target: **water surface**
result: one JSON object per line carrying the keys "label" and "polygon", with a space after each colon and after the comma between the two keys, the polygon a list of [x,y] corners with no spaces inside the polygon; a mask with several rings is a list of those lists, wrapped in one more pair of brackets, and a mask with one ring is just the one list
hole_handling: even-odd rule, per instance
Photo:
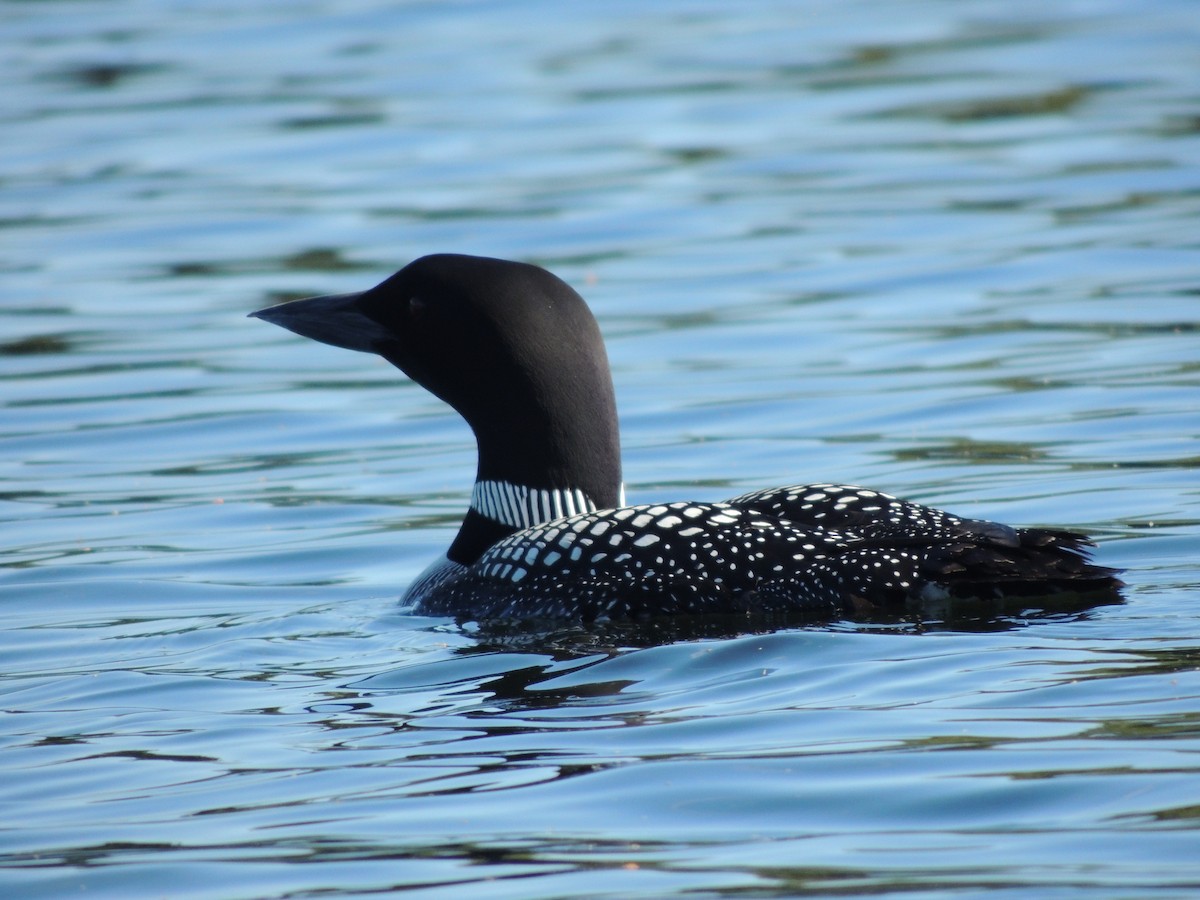
{"label": "water surface", "polygon": [[[879,2],[602,4],[305,2],[299,3],[0,2],[0,128],[0,512],[7,537],[0,572],[0,710],[0,888],[14,896],[302,897],[389,891],[498,897],[635,896],[1188,897],[1200,886],[1200,617],[1197,613],[1200,125],[1192,3]],[[973,516],[1082,529],[1098,537],[1100,561],[1129,569],[1125,604],[1058,614],[828,625],[725,638],[681,636],[649,647],[495,639],[397,609],[398,593],[452,538],[475,466],[470,434],[451,412],[378,360],[306,342],[243,316],[279,298],[365,287],[424,252],[484,253],[546,264],[587,296],[608,339],[621,410],[629,500],[717,499],[767,484],[830,480],[860,483]]]}

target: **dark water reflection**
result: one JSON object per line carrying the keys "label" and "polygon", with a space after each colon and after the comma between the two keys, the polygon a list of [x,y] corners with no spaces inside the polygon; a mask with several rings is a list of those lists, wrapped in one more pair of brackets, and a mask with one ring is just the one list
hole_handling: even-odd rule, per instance
{"label": "dark water reflection", "polygon": [[[0,638],[0,894],[267,897],[409,892],[453,896],[803,896],[1186,897],[1196,888],[1200,674],[1197,603],[1197,220],[1200,180],[1193,4],[877,3],[455,4],[340,2],[163,4],[1,3],[0,200],[0,594],[7,626]],[[469,432],[437,402],[378,362],[270,333],[244,313],[283,298],[362,287],[423,252],[479,252],[548,264],[590,299],[608,339],[620,404],[630,500],[715,499],[759,486],[808,480],[859,482],[978,517],[1081,529],[1098,537],[1100,561],[1128,570],[1125,603],[920,611],[890,621],[649,623],[627,629],[494,633],[399,614],[394,597],[450,541],[475,467]]]}

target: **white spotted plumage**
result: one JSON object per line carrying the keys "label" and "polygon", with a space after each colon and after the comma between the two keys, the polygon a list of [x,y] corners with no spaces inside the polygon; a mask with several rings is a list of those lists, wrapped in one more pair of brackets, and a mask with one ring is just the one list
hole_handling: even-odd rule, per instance
{"label": "white spotted plumage", "polygon": [[617,618],[688,613],[786,610],[822,614],[848,613],[866,599],[885,604],[944,595],[962,567],[960,560],[980,554],[1001,557],[1022,545],[1022,533],[1001,524],[968,519],[856,486],[822,483],[756,491],[719,503],[676,502],[594,511],[531,526],[495,543],[469,570],[432,588],[421,600],[422,610],[478,618]]}

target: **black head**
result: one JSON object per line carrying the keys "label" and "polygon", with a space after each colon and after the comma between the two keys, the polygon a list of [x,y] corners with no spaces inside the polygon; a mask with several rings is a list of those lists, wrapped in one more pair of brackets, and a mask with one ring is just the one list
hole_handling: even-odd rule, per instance
{"label": "black head", "polygon": [[620,486],[619,442],[614,398],[605,350],[598,326],[582,298],[566,283],[542,268],[524,263],[461,255],[443,254],[421,257],[375,287],[360,293],[311,298],[262,310],[251,314],[323,343],[380,354],[463,415],[476,433],[480,452],[479,477],[543,488],[581,488],[600,506],[616,505]]}

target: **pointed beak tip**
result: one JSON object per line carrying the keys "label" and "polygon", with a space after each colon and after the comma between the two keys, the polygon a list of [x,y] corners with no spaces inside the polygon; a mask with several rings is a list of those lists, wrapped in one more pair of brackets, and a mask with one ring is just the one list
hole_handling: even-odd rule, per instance
{"label": "pointed beak tip", "polygon": [[285,315],[280,308],[287,306],[287,302],[283,303],[261,308],[247,313],[247,318],[255,318],[269,323],[288,327],[281,320]]}
{"label": "pointed beak tip", "polygon": [[318,342],[362,352],[377,352],[377,347],[386,342],[390,336],[386,330],[359,310],[356,304],[362,293],[319,296],[290,301],[270,306],[248,313],[248,317],[257,318]]}

